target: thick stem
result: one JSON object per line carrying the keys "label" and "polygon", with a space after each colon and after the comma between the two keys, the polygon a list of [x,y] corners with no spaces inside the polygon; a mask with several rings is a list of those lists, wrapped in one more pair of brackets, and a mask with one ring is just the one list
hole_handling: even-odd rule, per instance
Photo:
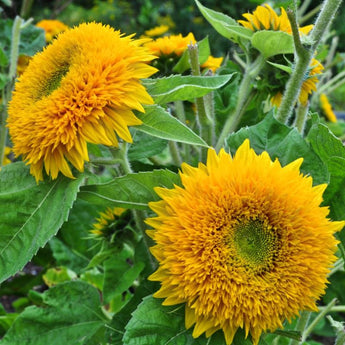
{"label": "thick stem", "polygon": [[316,317],[304,331],[302,335],[302,339],[301,344],[306,340],[309,335],[313,330],[318,323],[325,315],[331,311],[337,301],[337,300],[335,297],[325,308],[320,311],[320,312]]}
{"label": "thick stem", "polygon": [[[307,311],[302,311],[299,319],[296,326],[295,330],[301,332],[303,337],[303,333],[309,321],[310,315],[311,313]],[[290,345],[298,345],[304,343],[297,340],[291,340],[289,344]]]}
{"label": "thick stem", "polygon": [[33,4],[33,0],[23,0],[23,1],[20,12],[20,16],[25,19],[29,17],[31,9]]}
{"label": "thick stem", "polygon": [[298,106],[296,113],[295,126],[299,132],[303,135],[305,127],[306,119],[309,107],[309,103],[308,101],[306,105],[304,105],[300,103]]}
{"label": "thick stem", "polygon": [[[204,97],[200,97],[195,99],[197,113],[197,117],[199,121],[200,127],[200,131],[201,137],[205,140],[208,145],[212,144],[212,134],[214,130],[214,124],[212,120],[213,116],[208,114],[206,111],[213,108],[206,105],[205,101],[208,100]],[[193,76],[199,76],[201,75],[200,71],[198,49],[197,44],[190,44],[188,47],[188,51],[191,68],[191,72]],[[204,160],[207,154],[207,148],[201,148],[202,155],[201,159]]]}
{"label": "thick stem", "polygon": [[180,166],[182,164],[182,160],[181,156],[179,152],[179,149],[176,142],[172,141],[169,141],[169,148],[172,158],[173,161],[176,166]]}
{"label": "thick stem", "polygon": [[247,65],[239,89],[236,107],[234,113],[229,117],[225,123],[216,145],[217,152],[223,145],[225,140],[228,135],[236,130],[239,123],[246,107],[247,103],[251,90],[252,83],[259,73],[265,63],[265,58],[260,54],[256,61],[251,64]]}
{"label": "thick stem", "polygon": [[336,12],[342,1],[343,0],[325,0],[321,12],[317,19],[314,27],[311,33],[311,42],[313,42],[312,46],[308,49],[304,48],[301,44],[295,13],[290,11],[288,14],[290,20],[296,51],[296,64],[288,82],[286,88],[281,105],[278,110],[277,119],[283,123],[287,123],[289,118],[291,115],[299,94],[304,77],[308,69],[311,60],[321,40],[322,36],[332,21]]}

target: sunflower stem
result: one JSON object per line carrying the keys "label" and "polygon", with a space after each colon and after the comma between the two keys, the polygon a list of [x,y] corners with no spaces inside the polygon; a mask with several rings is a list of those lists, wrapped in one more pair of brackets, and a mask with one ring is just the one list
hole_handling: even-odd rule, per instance
{"label": "sunflower stem", "polygon": [[[174,102],[175,110],[176,115],[179,120],[184,124],[186,124],[186,118],[184,105],[183,101],[179,100]],[[188,147],[186,144],[182,144],[182,146],[183,156],[185,160],[188,160]]]}
{"label": "sunflower stem", "polygon": [[[295,329],[296,331],[300,331],[302,333],[302,337],[303,337],[303,333],[309,321],[309,320],[311,313],[312,312],[306,311],[302,311],[300,317],[298,321]],[[289,344],[290,345],[298,345],[303,343],[303,341],[300,342],[300,340],[292,339]]]}
{"label": "sunflower stem", "polygon": [[[146,250],[148,259],[150,263],[151,268],[154,269],[157,267],[152,256],[149,249],[148,239],[146,234],[144,230],[145,226],[144,219],[147,217],[143,211],[132,209],[131,211],[137,228],[141,234]],[[128,146],[126,142],[123,142],[120,148],[110,149],[116,161],[120,158],[119,162],[124,172],[127,174],[133,173],[130,163],[127,156]]]}
{"label": "sunflower stem", "polygon": [[173,161],[176,166],[180,166],[182,163],[182,159],[176,142],[172,141],[169,141],[169,148],[172,158]]}
{"label": "sunflower stem", "polygon": [[29,17],[30,13],[34,0],[24,0],[22,3],[21,9],[20,12],[20,16],[25,19]]}
{"label": "sunflower stem", "polygon": [[251,85],[253,81],[257,76],[261,70],[266,61],[266,59],[260,54],[257,59],[251,64],[247,64],[239,89],[236,107],[234,113],[230,116],[228,118],[225,123],[222,131],[218,139],[216,146],[216,151],[219,151],[223,145],[225,140],[228,135],[236,130],[239,123],[241,119],[245,109],[248,103],[247,102],[249,98],[251,89]]}
{"label": "sunflower stem", "polygon": [[19,53],[19,45],[20,41],[21,27],[23,19],[16,15],[13,25],[12,30],[12,34],[10,56],[9,70],[8,77],[9,81],[8,82],[3,93],[2,108],[0,122],[0,168],[3,164],[4,155],[7,139],[7,130],[6,123],[8,114],[7,113],[7,105],[11,98],[11,95],[13,88],[16,75],[17,65]]}
{"label": "sunflower stem", "polygon": [[[207,144],[212,145],[212,136],[214,124],[212,120],[212,115],[210,118],[210,114],[207,113],[207,110],[212,109],[212,107],[207,107],[206,102],[206,97],[200,97],[195,99],[196,108],[197,112],[197,118],[199,122],[200,128],[200,133],[201,137],[205,140]],[[189,44],[188,49],[189,59],[191,67],[191,72],[193,76],[201,76],[200,70],[199,59],[198,48],[197,44]],[[202,157],[200,158],[204,161],[206,158],[207,152],[207,148],[202,148],[201,153]]]}
{"label": "sunflower stem", "polygon": [[295,123],[294,125],[301,134],[303,135],[305,127],[306,120],[309,108],[309,103],[308,101],[306,105],[299,103],[297,108],[296,115]]}
{"label": "sunflower stem", "polygon": [[320,320],[324,318],[325,315],[331,311],[335,304],[336,304],[337,300],[335,297],[327,306],[323,308],[320,312],[310,324],[304,331],[302,335],[301,345],[306,340],[309,335],[313,330]]}
{"label": "sunflower stem", "polygon": [[287,84],[282,101],[277,113],[277,119],[283,123],[287,123],[295,105],[300,92],[304,77],[308,69],[311,60],[314,55],[323,35],[327,28],[333,20],[336,12],[342,1],[343,0],[325,0],[320,13],[312,30],[310,40],[312,43],[308,49],[301,44],[296,15],[296,11],[289,11],[287,12],[291,25],[296,51],[295,50],[296,60],[296,64]]}

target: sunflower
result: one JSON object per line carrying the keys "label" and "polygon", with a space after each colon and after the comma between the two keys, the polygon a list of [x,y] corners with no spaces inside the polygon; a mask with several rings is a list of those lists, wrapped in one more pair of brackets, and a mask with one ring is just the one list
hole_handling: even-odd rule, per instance
{"label": "sunflower", "polygon": [[327,120],[331,122],[337,122],[337,118],[334,112],[333,111],[332,106],[329,101],[327,96],[323,93],[320,96],[320,102],[322,110],[325,115]]}
{"label": "sunflower", "polygon": [[93,224],[93,229],[89,231],[97,238],[110,238],[114,235],[117,230],[121,230],[120,228],[123,224],[123,220],[125,213],[128,210],[118,207],[113,208],[108,208],[103,212],[100,213],[99,218],[97,218],[97,222]]}
{"label": "sunflower", "polygon": [[17,68],[17,76],[18,76],[22,75],[25,70],[29,64],[31,57],[26,55],[21,55],[18,57]]}
{"label": "sunflower", "polygon": [[172,35],[159,38],[153,41],[147,42],[146,46],[150,51],[153,54],[159,57],[173,55],[177,56],[181,56],[187,48],[190,43],[195,44],[196,42],[193,34],[189,33],[188,35],[184,37],[180,34],[176,35]]}
{"label": "sunflower", "polygon": [[325,291],[329,269],[335,260],[336,241],[333,234],[341,229],[345,222],[331,222],[327,217],[329,211],[327,207],[319,207],[326,185],[312,186],[312,177],[302,175],[299,169],[303,159],[299,159],[282,168],[278,160],[272,162],[267,152],[257,155],[245,140],[233,158],[222,149],[218,155],[209,148],[206,166],[201,163],[195,168],[183,163],[180,175],[183,187],[176,186],[172,189],[155,188],[162,200],[148,204],[158,216],[147,220],[147,224],[155,228],[146,232],[157,244],[150,250],[160,264],[158,270],[151,275],[149,279],[161,282],[161,288],[153,296],[165,299],[163,305],[185,304],[185,323],[187,329],[194,324],[193,337],[197,337],[206,332],[207,338],[220,328],[224,332],[226,343],[230,345],[238,328],[244,328],[246,336],[250,333],[254,344],[258,344],[261,333],[267,330],[273,331],[281,326],[284,319],[290,320],[302,310],[317,310],[316,301]]}
{"label": "sunflower", "polygon": [[217,57],[209,56],[208,59],[199,67],[206,69],[210,69],[213,73],[219,68],[223,61],[223,57],[215,58]]}
{"label": "sunflower", "polygon": [[68,161],[81,172],[84,167],[84,161],[88,161],[87,142],[112,146],[118,146],[118,140],[115,133],[126,142],[132,142],[132,138],[127,126],[142,124],[140,120],[132,113],[133,109],[144,112],[142,103],[153,104],[152,99],[140,82],[140,78],[147,78],[157,70],[147,64],[154,58],[143,45],[148,39],[133,40],[131,36],[125,36],[111,27],[89,22],[59,35],[57,39],[42,52],[34,56],[29,65],[17,83],[9,107],[8,127],[14,145],[13,150],[16,156],[22,155],[24,160],[31,165],[31,172],[38,181],[43,179],[42,170],[44,165],[46,173],[55,179],[60,171],[66,176],[73,177]]}
{"label": "sunflower", "polygon": [[53,39],[57,37],[58,34],[67,30],[68,26],[61,22],[57,20],[40,20],[36,25],[37,27],[42,28],[45,32],[45,34],[46,42],[50,43]]}
{"label": "sunflower", "polygon": [[160,36],[164,34],[169,30],[169,26],[167,25],[159,25],[161,26],[157,26],[149,30],[147,30],[143,33],[147,36],[152,37],[156,37]]}
{"label": "sunflower", "polygon": [[[238,20],[239,23],[245,27],[250,29],[253,31],[267,30],[280,31],[286,32],[292,35],[291,25],[286,12],[284,8],[281,7],[281,14],[279,17],[276,13],[268,4],[258,6],[254,11],[253,14],[246,13],[242,15],[246,20]],[[299,28],[300,33],[307,34],[310,32],[314,25],[309,25]]]}

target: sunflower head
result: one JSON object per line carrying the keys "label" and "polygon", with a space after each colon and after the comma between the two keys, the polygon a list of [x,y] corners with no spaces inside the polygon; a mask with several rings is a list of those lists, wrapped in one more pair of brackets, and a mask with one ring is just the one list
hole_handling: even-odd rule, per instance
{"label": "sunflower head", "polygon": [[178,61],[181,56],[188,47],[188,45],[197,43],[193,34],[189,33],[188,35],[184,37],[180,34],[161,37],[149,42],[145,45],[149,50],[153,54],[159,58],[153,62],[153,66],[154,66],[159,70],[161,75],[170,75],[172,72],[175,65]]}
{"label": "sunflower head", "polygon": [[214,73],[221,65],[223,61],[223,57],[215,58],[217,57],[209,56],[208,58],[200,67],[204,69],[208,69],[212,71]]}
{"label": "sunflower head", "polygon": [[68,30],[68,26],[61,22],[57,20],[40,20],[36,25],[37,27],[42,28],[45,32],[45,34],[46,42],[50,43],[53,39],[57,37],[57,35],[64,31]]}
{"label": "sunflower head", "polygon": [[152,38],[161,36],[167,32],[168,32],[169,28],[169,26],[167,25],[159,25],[161,26],[157,26],[149,30],[146,30],[144,33],[145,36],[152,37]]}
{"label": "sunflower head", "polygon": [[61,34],[41,53],[36,54],[16,84],[12,100],[9,105],[8,125],[13,145],[13,150],[16,156],[22,155],[24,160],[31,165],[31,172],[38,181],[43,179],[42,171],[43,167],[48,175],[55,179],[60,171],[66,176],[73,177],[68,161],[81,172],[84,167],[84,161],[88,161],[87,143],[101,144],[111,146],[118,146],[118,137],[128,142],[133,142],[128,126],[141,124],[140,120],[133,114],[133,110],[144,112],[143,104],[152,104],[153,100],[142,85],[139,79],[149,77],[157,70],[148,64],[154,57],[143,45],[147,39],[133,40],[131,36],[125,36],[111,27],[89,22]]}
{"label": "sunflower head", "polygon": [[[246,13],[242,15],[246,20],[238,20],[239,23],[245,27],[250,29],[253,31],[267,30],[280,31],[286,32],[290,34],[292,33],[291,25],[288,18],[287,14],[284,8],[281,8],[281,14],[278,16],[274,10],[272,9],[270,5],[266,4],[257,7],[252,14]],[[314,25],[309,25],[304,27],[299,28],[300,33],[307,34],[310,32]]]}
{"label": "sunflower head", "polygon": [[113,208],[108,208],[103,212],[100,213],[99,218],[97,218],[97,222],[93,224],[93,229],[90,231],[94,238],[101,239],[105,239],[112,243],[115,239],[115,237],[119,235],[125,228],[130,222],[129,214],[126,209],[118,207]]}
{"label": "sunflower head", "polygon": [[258,344],[261,333],[268,330],[273,331],[281,326],[284,319],[290,320],[302,310],[316,310],[316,302],[325,289],[329,270],[335,259],[336,241],[333,234],[344,226],[344,222],[331,222],[327,217],[329,208],[320,206],[326,185],[313,186],[311,177],[302,175],[299,169],[303,159],[296,160],[283,168],[277,159],[273,163],[266,151],[257,156],[246,140],[239,148],[233,158],[222,149],[218,155],[213,149],[209,150],[206,165],[200,163],[196,169],[184,163],[180,174],[182,186],[171,189],[155,188],[162,200],[148,204],[158,217],[147,219],[147,223],[154,228],[146,232],[157,244],[150,250],[159,262],[159,269],[149,277],[152,281],[161,281],[161,288],[153,296],[164,299],[163,305],[185,304],[185,322],[187,328],[194,326],[193,336],[197,337],[205,332],[208,337],[221,328],[224,332],[226,343],[230,345],[238,328],[243,328],[246,335],[251,334],[254,345]]}
{"label": "sunflower head", "polygon": [[326,94],[322,93],[320,96],[320,102],[321,108],[327,120],[331,122],[337,122],[337,118],[332,108],[332,106]]}

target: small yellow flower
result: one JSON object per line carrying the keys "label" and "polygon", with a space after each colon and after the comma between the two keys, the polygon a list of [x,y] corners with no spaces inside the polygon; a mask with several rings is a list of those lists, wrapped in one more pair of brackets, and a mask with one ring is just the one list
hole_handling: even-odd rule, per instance
{"label": "small yellow flower", "polygon": [[334,112],[333,111],[332,106],[329,101],[327,96],[323,93],[320,96],[320,101],[321,107],[325,115],[327,120],[331,122],[337,122],[337,118]]}
{"label": "small yellow flower", "polygon": [[208,69],[209,69],[213,72],[215,72],[221,65],[223,61],[223,57],[215,58],[217,57],[209,56],[207,60],[201,65],[201,68]]}
{"label": "small yellow flower", "polygon": [[139,79],[149,77],[157,70],[148,64],[154,57],[143,45],[149,39],[133,40],[131,36],[126,36],[110,27],[94,23],[84,24],[60,34],[43,52],[35,55],[29,65],[16,84],[9,107],[8,125],[13,145],[13,151],[16,157],[22,155],[24,160],[31,165],[30,170],[38,182],[43,179],[42,169],[55,180],[59,172],[72,179],[73,177],[68,161],[79,171],[83,171],[85,161],[89,161],[87,143],[101,144],[109,146],[118,146],[117,135],[125,141],[133,142],[128,126],[141,124],[140,120],[134,115],[133,110],[144,112],[143,104],[152,104],[153,101]]}
{"label": "small yellow flower", "polygon": [[180,175],[183,187],[176,186],[172,189],[154,188],[162,200],[148,204],[158,216],[145,220],[153,229],[146,232],[157,244],[150,250],[159,262],[159,268],[148,279],[161,282],[161,287],[153,296],[164,299],[163,305],[185,304],[185,319],[186,329],[194,326],[193,337],[198,337],[205,332],[207,338],[220,329],[224,332],[226,344],[230,345],[238,328],[244,329],[247,336],[250,332],[254,345],[258,344],[261,333],[268,330],[272,332],[281,327],[285,319],[291,320],[302,310],[317,310],[316,302],[325,290],[329,270],[336,258],[337,241],[333,234],[342,229],[345,222],[333,222],[328,219],[329,209],[320,205],[326,185],[313,186],[312,177],[300,174],[301,158],[283,167],[278,160],[272,161],[266,151],[258,155],[249,146],[248,139],[239,148],[234,157],[222,150],[217,154],[213,149],[209,149],[206,166],[200,162],[197,168],[183,163]]}
{"label": "small yellow flower", "polygon": [[169,26],[167,25],[161,25],[153,28],[144,32],[145,35],[151,37],[157,37],[162,35],[168,31],[169,30]]}
{"label": "small yellow flower", "polygon": [[180,57],[187,48],[189,44],[195,44],[196,42],[193,34],[190,32],[187,36],[183,37],[181,34],[177,35],[172,35],[159,38],[153,41],[147,42],[146,46],[150,51],[153,54],[159,57],[164,56],[172,55],[173,54]]}
{"label": "small yellow flower", "polygon": [[[254,14],[246,13],[242,15],[246,20],[238,20],[239,23],[245,27],[250,29],[253,31],[267,30],[280,31],[286,32],[290,34],[292,33],[291,25],[286,12],[284,8],[281,7],[281,14],[279,17],[269,4],[259,5],[253,13]],[[299,28],[299,31],[304,34],[308,34],[313,27],[313,25],[309,25],[304,27]]]}
{"label": "small yellow flower", "polygon": [[58,34],[67,30],[68,26],[61,22],[57,20],[41,20],[35,25],[38,27],[44,29],[46,41],[49,43],[55,38],[56,38]]}

